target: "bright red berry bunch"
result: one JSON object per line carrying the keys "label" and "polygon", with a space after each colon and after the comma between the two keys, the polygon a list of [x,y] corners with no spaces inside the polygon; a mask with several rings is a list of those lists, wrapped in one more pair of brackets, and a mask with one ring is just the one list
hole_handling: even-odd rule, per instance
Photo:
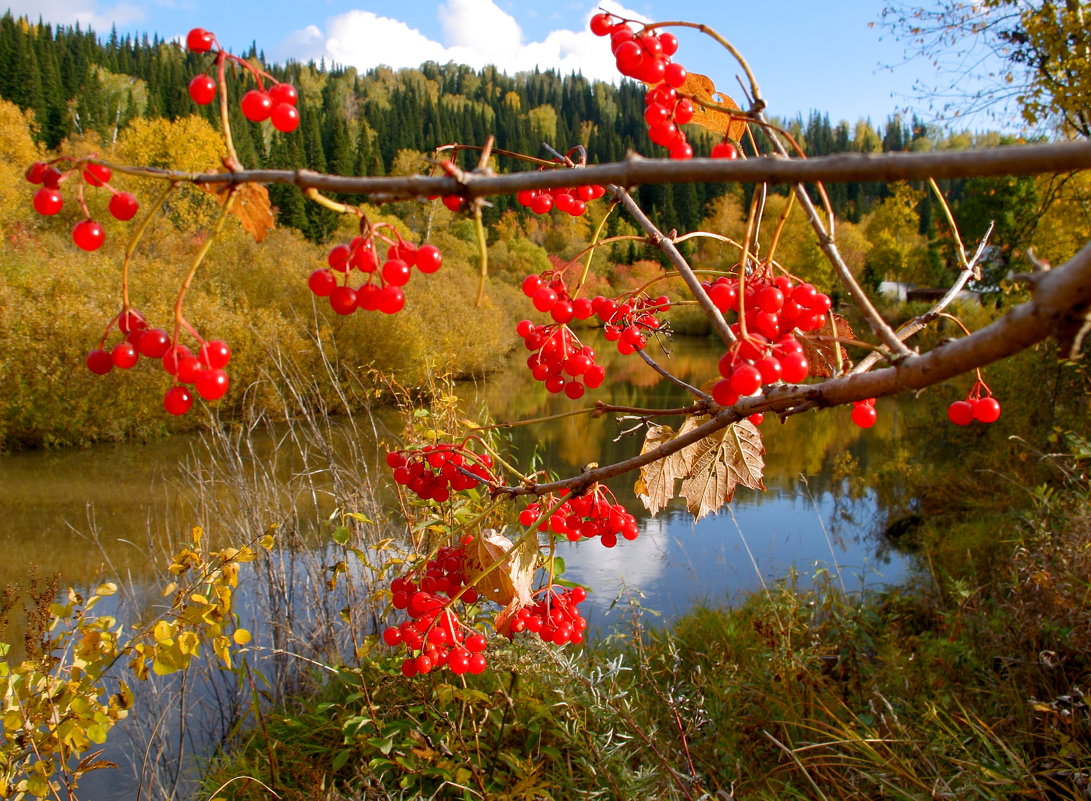
{"label": "bright red berry bunch", "polygon": [[540,531],[548,531],[564,536],[571,542],[598,537],[603,546],[610,548],[616,546],[619,536],[627,540],[635,540],[639,532],[636,520],[616,499],[609,489],[596,483],[589,491],[577,497],[567,499],[556,508],[547,520],[542,520],[543,510],[553,507],[555,502],[552,496],[529,504],[519,515],[520,524],[528,527],[537,522]]}
{"label": "bright red berry bunch", "polygon": [[581,185],[574,187],[565,187],[537,190],[524,190],[517,193],[516,199],[519,204],[539,215],[544,215],[555,209],[576,216],[584,215],[589,201],[602,197],[605,193],[604,187],[597,185]]}
{"label": "bright red berry bunch", "polygon": [[951,422],[960,426],[967,426],[975,421],[990,425],[999,418],[1001,410],[1000,404],[992,395],[991,391],[985,383],[979,378],[972,387],[965,401],[954,401],[948,408],[948,417]]}
{"label": "bright red berry bunch", "polygon": [[[308,279],[309,288],[317,296],[327,298],[332,309],[340,315],[349,315],[358,309],[393,314],[404,308],[406,300],[403,288],[410,281],[413,266],[426,275],[438,271],[442,264],[442,254],[434,245],[415,246],[402,240],[398,235],[395,242],[376,233],[377,225],[365,236],[355,237],[350,243],[333,246],[327,257],[328,267],[315,270]],[[356,287],[351,286],[348,275],[355,269],[367,277]],[[376,240],[389,245],[385,260],[380,264],[377,254]]]}
{"label": "bright red berry bunch", "polygon": [[466,549],[472,544],[473,538],[469,535],[465,535],[456,546],[440,546],[433,557],[426,562],[423,573],[418,582],[411,576],[393,580],[391,587],[393,595],[392,605],[397,609],[406,609],[411,598],[418,590],[435,595],[445,595],[449,598],[457,597],[466,604],[477,602],[478,596],[476,589],[465,586],[468,569],[473,563]]}
{"label": "bright red berry bunch", "polygon": [[[218,400],[228,391],[229,381],[225,368],[231,357],[230,347],[224,341],[200,339],[197,354],[185,345],[174,342],[164,329],[148,327],[144,317],[138,310],[126,309],[111,321],[98,347],[88,354],[86,365],[91,372],[103,375],[115,368],[126,370],[135,367],[141,358],[159,361],[164,370],[175,378],[175,383],[164,395],[164,407],[171,415],[182,415],[191,408],[193,401],[191,387],[206,401]],[[124,338],[106,351],[106,341],[115,324]]]}
{"label": "bright red berry bunch", "polygon": [[127,192],[120,192],[109,184],[112,174],[110,167],[95,162],[86,161],[75,163],[71,169],[63,172],[52,163],[34,162],[25,170],[25,177],[30,183],[41,186],[34,195],[33,204],[36,211],[44,216],[51,216],[60,212],[64,202],[60,189],[61,183],[76,174],[79,180],[78,201],[85,217],[77,222],[72,229],[72,238],[77,247],[88,252],[96,250],[104,244],[106,234],[101,224],[91,218],[84,199],[84,186],[105,187],[112,195],[108,205],[109,212],[116,219],[127,222],[137,213],[139,205],[135,197]]}
{"label": "bright red berry bunch", "polygon": [[405,487],[422,499],[441,503],[449,500],[451,493],[468,490],[483,484],[499,484],[497,476],[492,472],[493,458],[487,453],[477,453],[464,446],[448,444],[428,445],[415,451],[393,451],[387,454],[386,460],[396,482]]}
{"label": "bright red berry bunch", "polygon": [[661,320],[656,316],[670,309],[670,300],[665,296],[630,295],[619,298],[608,298],[600,295],[592,299],[592,308],[594,313],[603,323],[604,336],[609,341],[616,343],[617,351],[623,355],[628,355],[645,348],[648,336],[657,331],[663,330]]}
{"label": "bright red berry bunch", "polygon": [[551,394],[563,393],[569,398],[575,400],[583,396],[587,388],[594,389],[601,385],[605,377],[605,368],[595,363],[595,351],[588,346],[583,345],[566,323],[555,323],[535,326],[530,320],[522,320],[517,327],[517,332],[524,340],[525,347],[532,352],[526,362],[535,380],[542,381]]}
{"label": "bright red berry bunch", "polygon": [[512,621],[509,630],[510,634],[520,633],[525,631],[537,634],[543,642],[559,645],[582,642],[587,625],[586,619],[582,617],[577,607],[588,595],[582,587],[575,587],[563,590],[553,586],[538,591],[543,595],[535,604],[523,608],[517,612]]}
{"label": "bright red berry bunch", "polygon": [[[487,668],[487,662],[483,652],[488,644],[484,636],[464,624],[455,613],[446,607],[442,599],[428,592],[418,590],[409,595],[404,608],[410,617],[396,627],[387,627],[382,634],[383,642],[392,647],[403,646],[409,653],[401,665],[402,675],[410,677],[446,667],[456,675],[481,673]],[[406,585],[413,586],[411,581],[395,578],[391,585],[396,595],[406,595]]]}
{"label": "bright red berry bunch", "polygon": [[[269,74],[257,68],[247,60],[239,58],[218,47],[214,34],[202,28],[193,28],[186,37],[187,48],[196,53],[205,53],[216,49],[213,65],[222,81],[225,75],[224,64],[229,60],[248,71],[255,80],[257,87],[246,92],[241,99],[240,108],[245,118],[255,123],[269,120],[277,130],[287,133],[294,131],[301,122],[297,108],[298,93],[292,84],[279,82]],[[189,96],[198,105],[207,105],[215,99],[218,88],[216,80],[206,72],[193,77],[188,87]],[[269,90],[265,89],[265,81],[270,82]]]}
{"label": "bright red berry bunch", "polygon": [[680,126],[690,122],[694,115],[694,106],[688,98],[679,95],[677,90],[685,84],[688,72],[681,64],[671,60],[678,48],[678,41],[672,33],[652,30],[634,31],[627,23],[606,13],[592,17],[591,31],[600,36],[609,36],[618,71],[623,75],[634,78],[650,85],[645,97],[645,119],[651,141],[668,149],[672,158],[681,159],[693,158],[693,150]]}

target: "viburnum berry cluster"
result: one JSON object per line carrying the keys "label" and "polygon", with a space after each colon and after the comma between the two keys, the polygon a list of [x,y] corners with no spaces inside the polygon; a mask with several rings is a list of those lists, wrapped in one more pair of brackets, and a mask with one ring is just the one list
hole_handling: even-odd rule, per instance
{"label": "viburnum berry cluster", "polygon": [[[422,590],[411,590],[417,585],[409,578],[396,578],[390,583],[395,595],[395,608],[404,609],[410,617],[396,627],[392,626],[383,630],[383,642],[392,647],[403,646],[409,654],[402,662],[401,671],[404,676],[411,677],[447,666],[456,676],[467,673],[479,674],[487,668],[487,661],[483,653],[487,646],[486,637],[465,624],[441,597]],[[406,597],[404,606],[398,607],[398,601]]]}
{"label": "viburnum berry cluster", "polygon": [[[84,186],[104,187],[112,194],[107,208],[111,215],[119,221],[132,220],[139,208],[139,203],[132,194],[116,190],[109,182],[112,176],[112,170],[103,164],[92,161],[62,157],[49,162],[34,161],[25,172],[25,179],[32,184],[41,186],[34,195],[33,206],[38,213],[47,216],[57,215],[61,210],[65,201],[59,187],[74,174],[78,181],[77,198],[84,217],[74,225],[71,234],[73,242],[82,250],[90,252],[99,249],[105,242],[105,232],[102,225],[91,218],[84,197]],[[56,165],[70,163],[70,169],[62,170]]]}
{"label": "viburnum berry cluster", "polygon": [[493,472],[493,458],[487,453],[477,453],[466,445],[436,444],[409,451],[390,451],[386,457],[387,465],[392,468],[394,480],[411,491],[423,500],[442,502],[449,500],[451,492],[465,491],[483,484],[499,484],[498,478]]}
{"label": "viburnum berry cluster", "polygon": [[739,318],[730,327],[738,339],[720,360],[719,371],[722,378],[713,387],[713,399],[722,406],[733,406],[739,398],[755,394],[764,386],[778,382],[800,383],[810,374],[810,365],[796,334],[817,331],[825,325],[825,317],[832,305],[829,295],[817,291],[810,283],[795,283],[789,276],[767,277],[750,276],[745,279],[740,297],[740,281],[736,278],[723,276],[711,283],[703,284],[713,304],[724,313],[735,312]]}
{"label": "viburnum berry cluster", "polygon": [[558,187],[550,189],[536,189],[519,191],[516,195],[517,203],[539,215],[544,215],[554,209],[575,216],[582,216],[586,211],[588,202],[602,197],[605,193],[605,187],[595,184],[588,184],[571,187]]}
{"label": "viburnum berry cluster", "polygon": [[576,607],[588,597],[584,587],[574,587],[561,590],[554,585],[538,591],[542,596],[535,604],[519,609],[510,624],[509,633],[514,634],[526,631],[537,634],[543,642],[558,645],[570,643],[577,644],[582,643],[588,623]]}
{"label": "viburnum berry cluster", "polygon": [[[619,536],[627,540],[635,540],[639,532],[635,517],[618,502],[611,491],[603,485],[596,483],[583,494],[568,498],[558,505],[555,497],[549,496],[531,503],[521,511],[518,519],[521,525],[529,527],[537,523],[539,532],[550,531],[573,542],[598,537],[603,546],[609,548],[616,546]],[[542,519],[544,510],[554,509],[547,519]]]}
{"label": "viburnum berry cluster", "polygon": [[656,316],[669,310],[671,305],[668,297],[664,295],[652,297],[642,293],[625,295],[618,298],[608,298],[600,295],[592,299],[592,307],[595,314],[603,323],[604,336],[609,341],[616,343],[617,351],[623,355],[629,355],[646,347],[648,337],[655,332],[664,330],[662,321]]}
{"label": "viburnum berry cluster", "polygon": [[[297,109],[298,93],[292,84],[277,81],[274,77],[253,65],[250,61],[234,56],[219,46],[214,34],[203,28],[193,28],[186,37],[187,48],[196,53],[206,53],[216,49],[211,67],[217,71],[219,82],[206,72],[197,75],[191,80],[188,89],[191,100],[200,105],[207,105],[215,99],[219,87],[225,79],[225,64],[229,61],[241,67],[252,76],[257,86],[244,94],[239,104],[244,117],[253,122],[270,121],[277,130],[286,133],[296,130],[301,120]],[[266,82],[271,83],[267,91],[265,87]]]}
{"label": "viburnum berry cluster", "polygon": [[532,352],[526,361],[534,379],[544,383],[548,392],[555,394],[563,393],[572,400],[580,399],[588,388],[593,389],[601,385],[605,377],[605,368],[595,363],[595,350],[583,344],[567,324],[559,323],[535,325],[530,320],[522,320],[517,327],[517,333],[523,338],[525,347]]}
{"label": "viburnum berry cluster", "polygon": [[[125,370],[135,367],[141,357],[159,361],[164,370],[175,378],[175,382],[164,395],[164,407],[171,415],[185,414],[192,407],[193,397],[189,385],[206,401],[218,400],[228,391],[229,381],[225,368],[231,359],[231,350],[227,343],[220,340],[204,340],[193,332],[199,343],[197,353],[175,340],[162,328],[149,328],[142,313],[133,309],[125,309],[111,320],[97,348],[88,353],[86,364],[90,371],[103,376],[114,368]],[[106,342],[115,325],[124,338],[107,350]]]}
{"label": "viburnum berry cluster", "polygon": [[975,382],[965,400],[952,402],[948,409],[948,417],[951,422],[960,426],[967,426],[975,421],[990,425],[1000,417],[1001,407],[998,401],[994,398],[990,389],[980,377],[981,373]]}
{"label": "viburnum berry cluster", "polygon": [[[366,233],[356,237],[347,244],[338,244],[331,249],[327,257],[328,267],[315,270],[308,279],[309,288],[317,297],[327,297],[332,310],[341,315],[349,315],[358,309],[393,314],[404,308],[406,300],[403,288],[410,280],[413,267],[426,274],[436,273],[442,265],[442,254],[438,248],[429,244],[416,246],[403,240],[391,226],[381,223],[371,227],[362,222],[362,227],[366,227]],[[366,275],[364,281],[354,288],[350,283],[349,276],[354,269]],[[376,248],[387,244],[386,258],[380,265]],[[394,240],[382,235],[379,230],[385,227],[394,232]]]}

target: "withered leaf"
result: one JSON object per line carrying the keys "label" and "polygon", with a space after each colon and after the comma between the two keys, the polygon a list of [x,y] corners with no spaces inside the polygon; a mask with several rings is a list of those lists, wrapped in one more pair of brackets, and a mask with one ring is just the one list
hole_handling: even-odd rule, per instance
{"label": "withered leaf", "polygon": [[[263,241],[271,230],[275,229],[275,220],[267,188],[259,184],[248,182],[237,185],[235,189],[236,197],[231,210],[232,214],[238,218],[243,228],[259,243]],[[202,188],[214,197],[220,205],[224,205],[229,194],[230,185],[224,184],[203,184]]]}
{"label": "withered leaf", "polygon": [[764,467],[762,437],[756,426],[746,420],[728,426],[683,450],[691,452],[692,465],[680,488],[681,495],[686,499],[689,511],[699,520],[706,515],[717,511],[732,500],[736,489],[740,485],[757,490],[766,490],[762,479]]}
{"label": "withered leaf", "polygon": [[677,89],[680,94],[694,98],[705,104],[694,103],[694,113],[691,123],[727,137],[739,142],[746,130],[746,120],[739,114],[740,108],[730,96],[717,91],[713,81],[705,75],[690,72],[681,87]]}
{"label": "withered leaf", "polygon": [[[533,578],[537,567],[538,553],[537,542],[532,538],[525,541],[513,551],[513,543],[507,537],[492,529],[487,529],[475,540],[473,558],[474,564],[467,578],[467,584],[475,587],[480,595],[504,607],[496,618],[501,622],[533,601]],[[500,559],[504,560],[499,566],[487,573],[483,573]]]}
{"label": "withered leaf", "polygon": [[[674,495],[675,481],[679,477],[677,453],[651,463],[640,468],[639,476],[634,485],[634,492],[653,516],[663,509]],[[674,437],[675,433],[670,426],[650,425],[641,452],[645,453],[658,447]]]}
{"label": "withered leaf", "polygon": [[837,349],[840,349],[842,365],[845,369],[851,365],[844,347],[838,343],[821,337],[835,337],[841,340],[850,340],[856,338],[847,320],[836,313],[832,315],[834,325],[832,327],[828,316],[822,329],[798,337],[810,366],[810,375],[821,378],[832,377],[837,370]]}

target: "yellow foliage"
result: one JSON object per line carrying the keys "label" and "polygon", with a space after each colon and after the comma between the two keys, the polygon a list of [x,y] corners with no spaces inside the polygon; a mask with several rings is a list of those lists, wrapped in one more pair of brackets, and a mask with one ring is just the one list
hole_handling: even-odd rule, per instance
{"label": "yellow foliage", "polygon": [[21,111],[15,104],[0,99],[0,226],[6,227],[18,219],[24,219],[32,212],[28,212],[32,192],[28,191],[29,186],[22,178],[27,165],[42,157],[31,136],[31,129],[34,123],[32,113]]}
{"label": "yellow foliage", "polygon": [[1047,195],[1055,191],[1054,198],[1039,219],[1031,238],[1036,255],[1054,265],[1059,265],[1071,258],[1091,237],[1091,173],[1081,172],[1070,176],[1058,177],[1042,177],[1038,179],[1040,194]]}

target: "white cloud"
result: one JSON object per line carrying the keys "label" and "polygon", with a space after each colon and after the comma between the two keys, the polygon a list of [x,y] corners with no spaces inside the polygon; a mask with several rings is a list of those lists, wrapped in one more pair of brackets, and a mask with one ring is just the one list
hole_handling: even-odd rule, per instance
{"label": "white cloud", "polygon": [[527,42],[518,22],[492,0],[449,0],[437,9],[444,42],[437,42],[401,21],[362,10],[354,10],[327,19],[324,32],[312,25],[291,34],[276,47],[273,53],[276,59],[319,60],[365,69],[382,64],[393,67],[415,67],[426,61],[464,63],[476,68],[493,65],[506,72],[553,69],[565,73],[580,71],[589,78],[611,81],[619,80],[607,43],[589,32],[587,22],[600,8],[630,19],[647,21],[646,17],[625,8],[614,0],[593,3],[584,15],[581,31],[555,29],[538,42]]}
{"label": "white cloud", "polygon": [[24,16],[35,22],[39,19],[56,24],[72,25],[78,22],[82,26],[93,28],[97,32],[106,32],[114,25],[121,27],[144,19],[145,15],[140,7],[123,2],[111,7],[106,8],[94,0],[17,0],[8,4],[8,9],[15,17]]}

